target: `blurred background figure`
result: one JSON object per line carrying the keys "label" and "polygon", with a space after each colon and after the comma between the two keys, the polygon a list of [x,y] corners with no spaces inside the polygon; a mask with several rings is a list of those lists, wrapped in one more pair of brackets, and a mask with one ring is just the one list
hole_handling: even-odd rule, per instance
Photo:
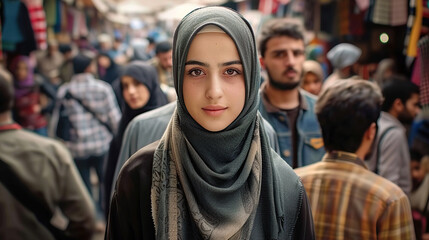
{"label": "blurred background figure", "polygon": [[59,50],[57,41],[53,40],[52,40],[48,42],[48,47],[47,51],[41,51],[37,56],[37,71],[45,78],[51,80],[52,77],[55,77],[56,74],[52,72],[56,71],[58,72],[64,61],[63,55],[62,54]]}
{"label": "blurred background figure", "polygon": [[321,66],[318,62],[311,60],[306,60],[303,65],[303,74],[301,82],[301,88],[315,95],[319,95],[320,92],[322,87],[323,79],[323,70]]}
{"label": "blurred background figure", "polygon": [[376,82],[381,88],[387,79],[393,75],[396,74],[396,69],[395,61],[392,59],[388,58],[380,61],[378,65],[375,74],[374,72],[373,81]]}
{"label": "blurred background figure", "polygon": [[106,52],[101,52],[97,57],[97,65],[98,77],[102,80],[112,85],[113,81],[120,77],[121,71],[121,66],[117,64],[111,56]]}
{"label": "blurred background figure", "polygon": [[141,61],[135,61],[127,65],[120,80],[121,97],[123,98],[125,104],[117,133],[111,142],[107,160],[104,169],[104,197],[104,204],[106,216],[110,205],[110,200],[111,192],[115,170],[117,164],[123,137],[126,128],[131,120],[139,114],[155,109],[168,103],[167,97],[160,88],[155,68]]}
{"label": "blurred background figure", "polygon": [[[66,239],[76,239],[90,240],[94,232],[95,215],[94,206],[68,151],[60,142],[23,130],[21,126],[13,121],[11,111],[15,97],[12,82],[6,79],[5,74],[0,74],[0,204],[1,208],[0,221],[0,239],[19,239],[23,240],[38,239]],[[52,229],[56,229],[55,233]]]}
{"label": "blurred background figure", "polygon": [[362,51],[361,49],[351,44],[347,43],[340,43],[334,47],[327,53],[327,57],[331,64],[334,69],[333,73],[330,75],[328,77],[323,85],[323,88],[329,87],[334,82],[338,80],[351,78],[357,75],[355,68],[356,68],[356,64],[359,59],[361,55]]}
{"label": "blurred background figure", "polygon": [[176,100],[176,93],[174,89],[174,85],[172,73],[172,44],[168,41],[163,41],[156,44],[155,51],[155,56],[151,61],[150,59],[150,64],[156,68],[158,75],[158,77],[161,88],[167,96],[167,97],[170,102]]}
{"label": "blurred background figure", "polygon": [[35,80],[34,67],[33,67],[29,57],[23,56],[17,56],[11,62],[10,69],[14,79],[15,99],[13,111],[15,121],[20,124],[24,128],[44,136],[47,136],[47,120],[42,112],[43,108],[49,104],[41,98],[40,88],[40,84]]}

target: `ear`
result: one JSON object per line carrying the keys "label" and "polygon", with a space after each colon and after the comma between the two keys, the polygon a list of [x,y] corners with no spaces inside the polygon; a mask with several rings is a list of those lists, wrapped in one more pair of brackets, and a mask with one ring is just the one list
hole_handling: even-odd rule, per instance
{"label": "ear", "polygon": [[373,141],[376,135],[377,130],[376,125],[376,123],[371,123],[371,124],[367,130],[366,129],[364,136],[365,134],[365,138],[367,138],[369,140]]}
{"label": "ear", "polygon": [[260,64],[262,69],[265,69],[265,66],[263,57],[261,57],[263,56],[259,57]]}
{"label": "ear", "polygon": [[405,107],[401,100],[398,98],[396,99],[395,99],[392,105],[392,110],[393,110],[398,113],[403,111],[404,107]]}

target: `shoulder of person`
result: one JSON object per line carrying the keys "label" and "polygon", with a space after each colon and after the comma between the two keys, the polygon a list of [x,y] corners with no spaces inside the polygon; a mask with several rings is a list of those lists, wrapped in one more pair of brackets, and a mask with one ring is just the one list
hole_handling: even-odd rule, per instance
{"label": "shoulder of person", "polygon": [[279,182],[288,190],[304,188],[303,187],[299,177],[298,176],[285,160],[282,159],[275,151],[271,149],[271,153],[273,162],[273,167],[278,174],[279,180]]}
{"label": "shoulder of person", "polygon": [[155,142],[150,144],[142,148],[131,156],[125,163],[121,169],[118,178],[118,185],[126,185],[128,181],[138,181],[143,178],[147,178],[151,180],[153,159],[154,154],[157,147],[160,141]]}

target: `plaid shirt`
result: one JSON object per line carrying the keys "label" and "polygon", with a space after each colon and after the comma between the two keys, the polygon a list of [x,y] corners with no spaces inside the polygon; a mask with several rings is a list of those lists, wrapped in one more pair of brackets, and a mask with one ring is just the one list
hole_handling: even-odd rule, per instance
{"label": "plaid shirt", "polygon": [[322,161],[302,168],[295,169],[296,173],[300,176],[310,200],[314,220],[316,239],[334,240],[351,239],[395,239],[402,240],[415,239],[413,224],[410,205],[407,197],[399,187],[387,180],[373,173],[366,168],[363,161],[354,154],[342,152],[336,152],[325,155]]}
{"label": "plaid shirt", "polygon": [[83,108],[78,102],[73,99],[64,100],[64,97],[67,90],[75,97],[79,99],[96,114],[97,118],[109,125],[112,130],[116,133],[121,115],[114,93],[110,85],[100,80],[95,79],[91,74],[79,74],[73,76],[71,81],[61,86],[58,91],[57,95],[58,101],[51,120],[56,122],[52,125],[57,125],[59,108],[62,100],[67,109],[71,109],[69,117],[74,129],[71,133],[75,140],[64,142],[72,154],[74,158],[85,158],[91,156],[99,156],[107,152],[112,138],[112,133],[95,118],[95,116]]}

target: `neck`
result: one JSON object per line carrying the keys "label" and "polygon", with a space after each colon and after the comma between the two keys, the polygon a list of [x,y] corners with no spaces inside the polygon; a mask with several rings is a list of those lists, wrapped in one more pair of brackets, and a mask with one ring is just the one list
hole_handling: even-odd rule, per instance
{"label": "neck", "polygon": [[267,84],[265,88],[265,93],[267,97],[271,104],[278,108],[283,109],[291,109],[295,108],[300,105],[299,104],[299,92],[298,87],[290,90],[283,90],[277,89],[272,86],[268,83]]}
{"label": "neck", "polygon": [[0,125],[2,125],[6,124],[11,123],[13,122],[12,118],[11,113],[10,111],[6,111],[8,112],[0,113]]}
{"label": "neck", "polygon": [[355,153],[357,156],[358,157],[362,160],[364,160],[366,155],[368,151],[369,150],[362,149],[362,147],[360,147]]}
{"label": "neck", "polygon": [[398,118],[398,112],[396,111],[392,108],[393,109],[391,109],[386,113],[388,113],[393,116],[393,117]]}

